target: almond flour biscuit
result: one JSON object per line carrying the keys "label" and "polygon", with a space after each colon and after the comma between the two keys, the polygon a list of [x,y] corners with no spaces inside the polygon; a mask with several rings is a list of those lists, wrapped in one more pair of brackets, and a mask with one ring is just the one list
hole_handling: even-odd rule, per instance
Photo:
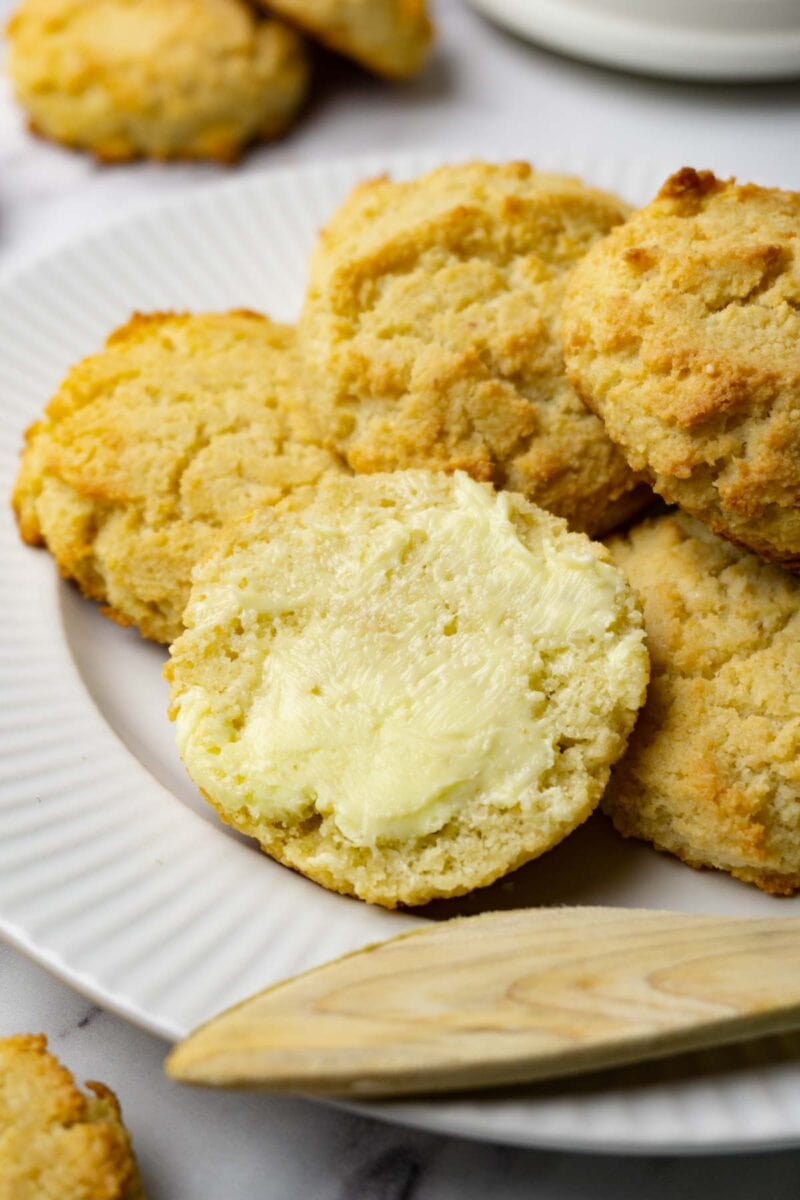
{"label": "almond flour biscuit", "polygon": [[590,252],[577,269],[568,288],[562,325],[569,376],[584,399],[600,416],[636,471],[645,472],[658,492],[710,526],[717,533],[793,570],[800,570],[800,194],[717,180],[711,173],[684,169],[668,180],[654,201]]}
{"label": "almond flour biscuit", "polygon": [[514,490],[568,520],[573,527],[592,534],[608,530],[642,506],[642,490],[599,420],[582,404],[565,377],[556,328],[567,275],[589,246],[626,216],[625,205],[572,179],[536,173],[525,163],[498,165],[475,162],[442,168],[406,184],[380,179],[358,187],[325,228],[312,261],[309,291],[299,330],[310,400],[319,406],[331,441],[358,473],[410,467],[466,471],[475,478]]}
{"label": "almond flour biscuit", "polygon": [[512,493],[498,493],[462,474],[408,471],[369,476],[333,476],[229,527],[195,577],[183,635],[174,643],[168,670],[179,751],[192,778],[225,821],[258,840],[266,852],[325,886],[391,908],[459,894],[489,883],[547,850],[588,817],[600,798],[612,764],[622,752],[644,694],[648,667],[640,616],[627,585],[602,547],[568,531],[563,522]]}
{"label": "almond flour biscuit", "polygon": [[122,161],[138,157],[234,160],[251,139],[276,137],[290,125],[307,92],[309,66],[301,36],[278,21],[259,18],[243,0],[48,0],[24,0],[8,24],[9,50],[8,67],[19,99],[35,132],[71,147],[89,150],[103,161]]}
{"label": "almond flour biscuit", "polygon": [[425,0],[263,0],[264,6],[291,21],[335,50],[355,60],[376,73],[394,79],[407,78],[417,73],[423,65],[431,42],[433,31],[427,15]]}
{"label": "almond flour biscuit", "polygon": [[168,643],[180,633],[192,568],[224,521],[263,503],[271,503],[297,485],[313,483],[327,471],[342,468],[320,444],[300,394],[294,330],[254,313],[242,311],[223,314],[137,316],[110,336],[104,349],[72,368],[40,421],[30,428],[13,499],[22,536],[29,544],[46,544],[64,576],[74,579],[87,596],[105,603],[107,613],[122,624],[136,624],[145,637]]}
{"label": "almond flour biscuit", "polygon": [[101,1083],[87,1083],[92,1095],[84,1095],[76,1086],[73,1077],[48,1050],[45,1036],[18,1035],[0,1040],[0,1200],[145,1200],[127,1131],[123,1125],[119,1105],[113,1092]]}
{"label": "almond flour biscuit", "polygon": [[622,834],[643,838],[695,865],[716,867],[769,892],[789,894],[800,885],[800,580],[719,538],[686,514],[672,513],[636,526],[625,538],[611,539],[609,549],[642,598],[653,673],[647,700],[625,756],[614,771],[603,805]]}

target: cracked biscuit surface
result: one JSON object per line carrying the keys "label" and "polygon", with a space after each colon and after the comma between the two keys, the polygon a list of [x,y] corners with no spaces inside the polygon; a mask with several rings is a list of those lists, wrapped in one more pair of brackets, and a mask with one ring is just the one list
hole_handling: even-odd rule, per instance
{"label": "cracked biscuit surface", "polygon": [[264,7],[281,15],[337,51],[354,59],[372,71],[392,79],[408,78],[419,71],[426,57],[433,34],[425,0],[263,0]]}
{"label": "cracked biscuit surface", "polygon": [[71,1074],[47,1049],[47,1039],[41,1035],[17,1035],[0,1040],[0,1200],[145,1200],[128,1134],[122,1123],[119,1105],[113,1092],[100,1083],[87,1083],[92,1095],[87,1096],[78,1089]]}
{"label": "cracked biscuit surface", "polygon": [[800,194],[718,180],[710,172],[686,168],[667,180],[656,199],[591,251],[575,271],[567,291],[562,329],[568,372],[579,393],[602,419],[634,469],[646,474],[658,492],[729,539],[797,572],[800,565]]}
{"label": "cracked biscuit surface", "polygon": [[89,150],[103,161],[122,161],[138,157],[234,160],[250,140],[277,136],[289,126],[306,94],[309,70],[306,51],[300,35],[280,22],[260,18],[241,0],[46,0],[23,0],[8,24],[9,50],[8,67],[17,95],[36,132],[71,147]]}
{"label": "cracked biscuit surface", "polygon": [[389,907],[417,904],[482,887],[549,849],[590,815],[625,744],[643,698],[648,670],[639,610],[626,583],[602,547],[514,493],[498,493],[461,473],[402,471],[368,476],[334,475],[230,526],[196,574],[183,635],[173,644],[168,671],[179,752],[193,780],[227,823],[256,839],[268,854],[331,889]]}
{"label": "cracked biscuit surface", "polygon": [[124,624],[136,624],[145,637],[168,643],[179,634],[193,566],[225,520],[276,499],[298,485],[315,483],[326,471],[343,469],[321,446],[301,394],[294,329],[248,311],[219,314],[137,316],[110,336],[103,350],[73,366],[41,420],[30,428],[13,497],[21,534],[29,544],[46,544],[64,576],[74,579],[86,595],[105,604],[108,614]]}
{"label": "cracked biscuit surface", "polygon": [[310,400],[320,407],[328,436],[355,471],[364,473],[412,467],[466,471],[474,477],[516,491],[567,520],[573,528],[593,534],[608,531],[642,506],[645,493],[597,417],[588,411],[566,379],[558,336],[560,308],[567,277],[589,246],[624,219],[628,211],[622,202],[572,179],[535,172],[527,163],[470,163],[444,167],[407,183],[380,179],[358,186],[324,229],[312,259],[308,295],[298,329]]}
{"label": "cracked biscuit surface", "polygon": [[702,523],[676,512],[637,525],[626,537],[610,539],[609,550],[642,599],[652,672],[647,702],[631,737],[627,753],[615,769],[603,805],[622,834],[643,838],[695,865],[717,867],[768,892],[790,894],[800,887],[800,642],[800,580],[715,536]]}

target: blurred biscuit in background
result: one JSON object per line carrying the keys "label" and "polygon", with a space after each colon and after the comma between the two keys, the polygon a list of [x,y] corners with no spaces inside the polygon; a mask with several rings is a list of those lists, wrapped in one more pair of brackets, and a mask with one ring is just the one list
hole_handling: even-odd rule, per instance
{"label": "blurred biscuit in background", "polygon": [[7,65],[18,97],[35,132],[68,146],[88,150],[103,162],[122,161],[138,157],[235,160],[249,141],[280,136],[292,122],[307,94],[310,67],[301,35],[278,21],[261,17],[242,0],[24,0],[7,24],[10,47]]}
{"label": "blurred biscuit in background", "polygon": [[408,78],[420,71],[428,52],[433,34],[432,27],[427,15],[425,0],[261,0],[266,8],[284,16],[333,49],[353,59],[374,72],[392,79]]}

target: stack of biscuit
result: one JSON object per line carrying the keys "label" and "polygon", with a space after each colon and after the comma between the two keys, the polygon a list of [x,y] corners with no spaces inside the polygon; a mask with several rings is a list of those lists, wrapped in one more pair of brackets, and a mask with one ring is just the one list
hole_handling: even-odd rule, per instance
{"label": "stack of biscuit", "polygon": [[644,699],[648,668],[641,615],[625,580],[601,544],[589,540],[640,510],[650,493],[566,380],[557,335],[561,302],[570,273],[589,248],[629,214],[624,204],[575,180],[535,172],[526,164],[467,163],[400,184],[381,179],[357,188],[320,237],[297,331],[251,312],[139,315],[110,336],[103,350],[74,366],[28,436],[13,501],[24,540],[49,547],[61,571],[116,620],[172,647],[168,670],[180,752],[191,776],[225,821],[255,838],[269,854],[328,887],[391,907],[462,893],[490,882],[557,843],[594,810]]}
{"label": "stack of biscuit", "polygon": [[236,160],[250,142],[278,137],[295,121],[308,95],[312,68],[306,37],[324,43],[387,79],[407,79],[422,69],[433,34],[422,0],[249,0],[23,0],[7,26],[10,47],[8,68],[19,100],[34,132],[70,147],[87,150],[106,163],[139,158]]}
{"label": "stack of biscuit", "polygon": [[[586,818],[601,800],[620,831],[780,893],[800,886],[800,711],[793,686],[800,667],[798,480],[800,432],[796,239],[800,198],[683,171],[640,213],[574,179],[534,172],[526,163],[443,167],[411,182],[371,181],[355,189],[319,236],[297,330],[252,313],[140,316],[110,337],[104,350],[75,366],[29,436],[13,500],[24,540],[48,545],[61,570],[115,618],[172,647],[168,671],[180,753],[193,780],[225,821],[255,838],[270,855],[331,889],[387,906],[417,904],[481,887],[553,846]],[[684,511],[640,520],[653,495],[650,486]],[[641,715],[649,664],[633,584],[641,599],[654,680]],[[625,521],[628,532],[597,543]]]}

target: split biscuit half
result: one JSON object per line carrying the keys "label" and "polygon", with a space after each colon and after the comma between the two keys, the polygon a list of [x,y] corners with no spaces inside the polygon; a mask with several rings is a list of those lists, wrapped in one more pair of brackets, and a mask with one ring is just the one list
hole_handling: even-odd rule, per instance
{"label": "split biscuit half", "polygon": [[400,471],[368,476],[331,476],[229,526],[195,575],[184,634],[174,643],[167,668],[179,751],[191,777],[226,822],[256,839],[268,854],[331,889],[389,907],[418,904],[482,887],[549,849],[587,818],[599,801],[612,765],[622,752],[644,696],[648,670],[640,615],[629,587],[602,547],[514,493],[499,493],[461,473]]}

